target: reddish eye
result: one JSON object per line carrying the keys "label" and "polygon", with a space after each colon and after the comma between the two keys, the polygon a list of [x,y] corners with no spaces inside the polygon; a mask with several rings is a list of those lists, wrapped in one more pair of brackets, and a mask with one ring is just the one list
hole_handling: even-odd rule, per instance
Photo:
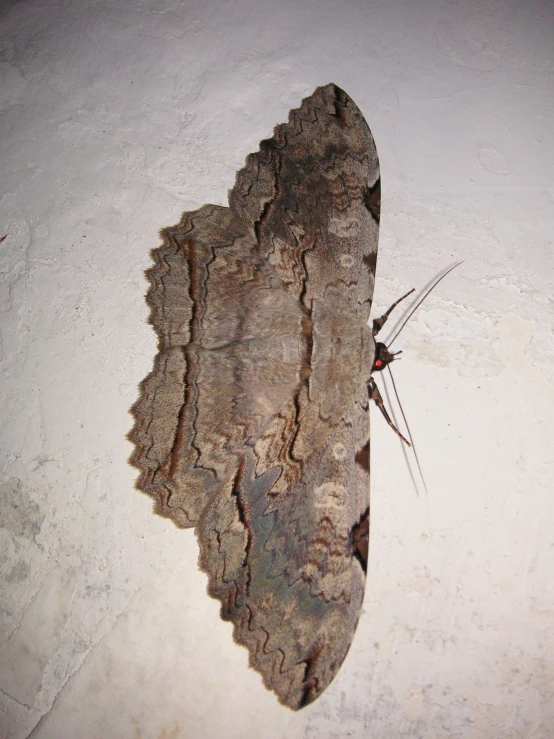
{"label": "reddish eye", "polygon": [[383,364],[382,360],[377,360],[375,363],[375,367],[381,367]]}

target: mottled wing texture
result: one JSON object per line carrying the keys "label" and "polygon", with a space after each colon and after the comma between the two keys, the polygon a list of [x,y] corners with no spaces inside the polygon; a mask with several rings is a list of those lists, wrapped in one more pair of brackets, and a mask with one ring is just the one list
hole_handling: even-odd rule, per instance
{"label": "mottled wing texture", "polygon": [[368,327],[377,251],[380,192],[378,159],[373,138],[359,109],[341,89],[332,84],[317,89],[248,159],[229,195],[230,208],[207,205],[183,216],[179,224],[162,232],[163,244],[153,252],[155,266],[149,270],[151,319],[160,340],[153,372],[142,382],[140,399],[134,407],[135,425],[130,437],[136,446],[131,462],[141,471],[137,486],[155,498],[158,512],[173,519],[179,526],[196,526],[201,550],[200,563],[209,576],[209,592],[222,602],[222,617],[233,622],[235,639],[250,650],[250,663],[284,704],[296,710],[313,701],[334,678],[350,646],[362,606],[369,536],[369,425],[367,384],[373,363],[374,342]]}

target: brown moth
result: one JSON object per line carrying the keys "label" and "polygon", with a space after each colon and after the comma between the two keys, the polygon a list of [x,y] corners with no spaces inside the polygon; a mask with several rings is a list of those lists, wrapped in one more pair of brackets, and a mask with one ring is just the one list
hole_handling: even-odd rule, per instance
{"label": "brown moth", "polygon": [[251,665],[285,705],[296,710],[315,700],[334,678],[350,646],[362,606],[367,562],[369,527],[369,394],[376,345],[368,321],[373,291],[377,251],[380,199],[380,175],[375,143],[361,112],[345,92],[332,83],[314,91],[246,162],[229,194],[229,208],[210,205],[183,214],[180,224],[162,231],[163,244],[151,253],[156,264],[148,271],[151,320],[160,340],[152,373],[142,382],[140,398],[132,410],[136,422],[130,436],[136,447],[130,462],[140,470],[137,486],[156,500],[156,511],[183,527],[196,527],[202,568],[209,576],[209,593],[221,601],[221,617],[233,622],[235,639],[249,649]]}

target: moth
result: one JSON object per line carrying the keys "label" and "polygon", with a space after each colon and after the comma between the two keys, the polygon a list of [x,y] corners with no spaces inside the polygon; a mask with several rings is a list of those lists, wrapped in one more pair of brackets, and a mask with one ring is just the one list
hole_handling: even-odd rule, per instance
{"label": "moth", "polygon": [[161,230],[162,244],[151,252],[155,265],[148,270],[150,319],[160,342],[152,373],[142,382],[130,438],[136,446],[130,462],[140,470],[137,487],[154,498],[157,512],[181,527],[195,527],[200,547],[200,566],[209,576],[209,593],[221,601],[221,618],[233,622],[235,640],[249,649],[251,665],[284,705],[298,710],[318,697],[335,676],[348,651],[360,615],[366,578],[369,532],[369,400],[381,401],[370,374],[394,359],[374,338],[389,312],[368,327],[376,266],[380,204],[380,169],[374,140],[361,112],[347,94],[333,83],[316,89],[245,162],[229,195],[229,207],[207,205],[183,215],[179,225]]}

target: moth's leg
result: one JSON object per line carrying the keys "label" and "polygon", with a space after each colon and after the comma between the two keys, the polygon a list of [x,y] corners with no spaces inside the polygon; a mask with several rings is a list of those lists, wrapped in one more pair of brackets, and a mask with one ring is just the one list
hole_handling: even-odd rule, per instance
{"label": "moth's leg", "polygon": [[388,424],[399,437],[409,446],[411,446],[410,442],[408,441],[396,427],[390,417],[384,405],[382,397],[373,377],[370,377],[368,384],[368,390],[369,398],[373,400],[383,415]]}
{"label": "moth's leg", "polygon": [[395,307],[407,297],[415,291],[415,288],[412,288],[409,292],[393,303],[385,313],[379,318],[373,320],[373,327],[372,332],[373,336],[376,336],[382,328],[386,322],[390,314]]}

